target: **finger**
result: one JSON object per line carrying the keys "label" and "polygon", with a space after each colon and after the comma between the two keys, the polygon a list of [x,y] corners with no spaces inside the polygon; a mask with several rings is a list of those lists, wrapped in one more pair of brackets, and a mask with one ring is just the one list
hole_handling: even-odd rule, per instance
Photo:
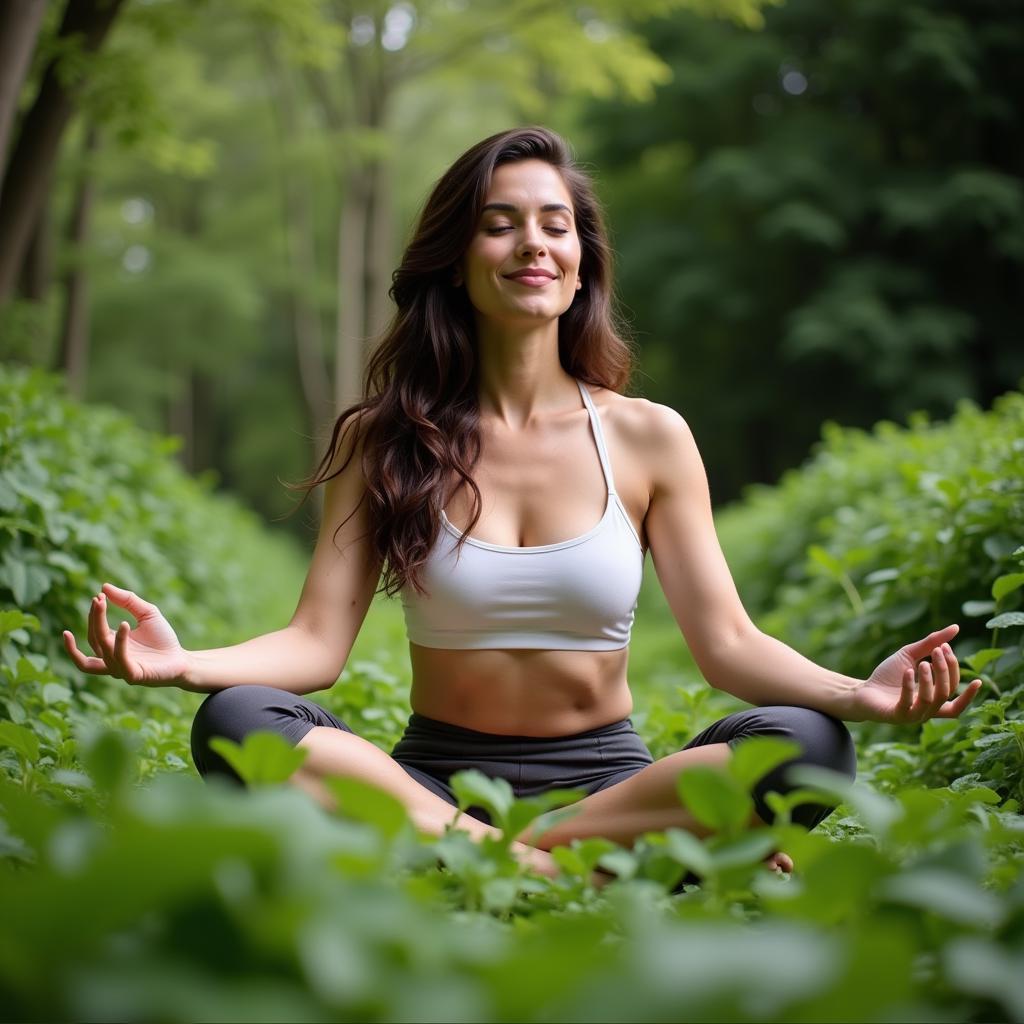
{"label": "finger", "polygon": [[904,671],[901,682],[902,686],[899,700],[894,710],[894,720],[898,722],[906,722],[910,720],[910,713],[914,698],[914,671],[911,667]]}
{"label": "finger", "polygon": [[132,682],[138,678],[137,669],[133,661],[128,657],[127,644],[130,628],[128,622],[121,622],[118,627],[115,636],[115,656],[123,679]]}
{"label": "finger", "polygon": [[75,665],[82,671],[89,673],[101,673],[106,674],[107,670],[106,663],[101,659],[87,656],[79,650],[73,634],[69,631],[63,631],[63,637],[66,648]]}
{"label": "finger", "polygon": [[937,646],[954,638],[959,631],[959,625],[952,624],[942,629],[931,633],[919,641],[906,645],[904,650],[917,661],[927,656]]}
{"label": "finger", "polygon": [[915,721],[922,721],[928,714],[934,701],[935,693],[935,687],[932,675],[932,665],[927,661],[922,661],[919,667],[920,684],[918,692],[918,700],[915,710],[918,716]]}
{"label": "finger", "polygon": [[932,653],[931,670],[935,685],[935,694],[930,711],[933,715],[949,698],[951,694],[950,685],[950,671],[945,652],[945,645],[941,645]]}
{"label": "finger", "polygon": [[104,583],[101,589],[103,593],[109,595],[110,599],[128,611],[137,619],[154,611],[155,606],[141,598],[134,592],[117,587],[109,583]]}
{"label": "finger", "polygon": [[982,680],[977,679],[968,683],[964,691],[956,699],[945,705],[937,712],[936,717],[951,718],[959,717],[980,690],[982,686]]}
{"label": "finger", "polygon": [[93,597],[88,618],[88,639],[94,653],[101,658],[106,658],[106,653],[100,638],[100,601],[99,597]]}
{"label": "finger", "polygon": [[101,594],[97,596],[96,619],[96,634],[99,644],[99,654],[108,659],[114,659],[114,636],[107,618],[107,607],[105,595]]}
{"label": "finger", "polygon": [[960,669],[958,660],[950,645],[948,643],[944,645],[945,649],[946,659],[949,666],[950,676],[950,698],[955,694],[960,682]]}

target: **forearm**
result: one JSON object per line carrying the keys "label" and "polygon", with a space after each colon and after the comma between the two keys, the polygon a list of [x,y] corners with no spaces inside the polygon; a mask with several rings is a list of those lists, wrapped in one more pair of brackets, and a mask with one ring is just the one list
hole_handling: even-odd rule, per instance
{"label": "forearm", "polygon": [[843,721],[852,713],[851,696],[863,685],[863,681],[830,670],[814,663],[780,641],[758,630],[754,629],[740,636],[716,655],[713,666],[705,673],[711,685],[756,706],[777,705],[801,706],[821,711]]}
{"label": "forearm", "polygon": [[236,685],[249,684],[272,686],[299,694],[303,694],[327,688],[335,682],[339,673],[335,653],[310,633],[298,627],[290,625],[284,628],[228,647],[187,652],[191,668],[182,683],[182,688],[208,693]]}

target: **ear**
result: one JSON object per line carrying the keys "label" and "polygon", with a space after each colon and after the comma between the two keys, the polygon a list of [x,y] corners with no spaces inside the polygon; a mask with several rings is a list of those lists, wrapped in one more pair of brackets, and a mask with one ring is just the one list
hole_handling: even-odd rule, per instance
{"label": "ear", "polygon": [[576,288],[577,291],[581,289],[582,287],[582,279],[579,277],[577,277]]}
{"label": "ear", "polygon": [[453,287],[458,288],[462,286],[464,282],[460,268],[457,267],[453,269],[452,278],[452,283]]}

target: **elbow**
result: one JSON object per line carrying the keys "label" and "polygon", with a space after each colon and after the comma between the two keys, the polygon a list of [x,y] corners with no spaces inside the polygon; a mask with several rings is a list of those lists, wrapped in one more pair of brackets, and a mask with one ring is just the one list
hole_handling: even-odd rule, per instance
{"label": "elbow", "polygon": [[699,657],[694,653],[699,668],[710,686],[716,690],[733,693],[732,681],[744,672],[744,663],[748,661],[753,644],[753,639],[759,632],[752,622],[747,625],[737,624],[721,632],[714,641],[706,646]]}

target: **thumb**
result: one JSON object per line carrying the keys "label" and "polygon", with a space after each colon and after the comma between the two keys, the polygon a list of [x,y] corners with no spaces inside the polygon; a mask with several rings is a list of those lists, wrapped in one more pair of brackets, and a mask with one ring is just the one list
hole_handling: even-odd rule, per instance
{"label": "thumb", "polygon": [[137,620],[142,615],[153,610],[153,606],[133,592],[105,582],[101,589],[111,600],[131,613]]}

